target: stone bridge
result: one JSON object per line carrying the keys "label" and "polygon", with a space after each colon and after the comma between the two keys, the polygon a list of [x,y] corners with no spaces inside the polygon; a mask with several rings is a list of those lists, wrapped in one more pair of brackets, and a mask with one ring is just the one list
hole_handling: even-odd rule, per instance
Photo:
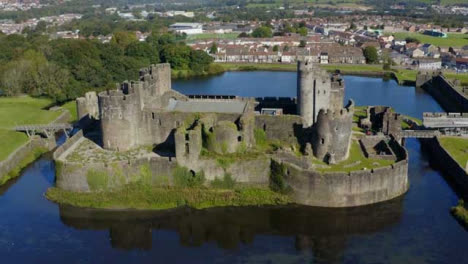
{"label": "stone bridge", "polygon": [[440,135],[440,132],[437,130],[402,130],[399,135],[403,138],[432,138]]}
{"label": "stone bridge", "polygon": [[56,123],[54,124],[49,124],[45,125],[41,124],[31,125],[26,125],[16,126],[14,129],[15,131],[24,132],[29,136],[27,137],[31,137],[37,134],[41,134],[47,138],[53,137],[52,136],[56,133],[62,131],[65,133],[68,138],[69,133],[73,128],[73,126],[69,124],[63,123]]}

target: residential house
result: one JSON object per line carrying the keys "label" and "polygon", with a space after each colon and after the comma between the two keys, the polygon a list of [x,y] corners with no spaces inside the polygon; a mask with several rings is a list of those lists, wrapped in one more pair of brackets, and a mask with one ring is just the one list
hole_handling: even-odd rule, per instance
{"label": "residential house", "polygon": [[421,58],[425,57],[425,55],[424,51],[418,48],[411,48],[407,50],[406,53],[409,57],[414,58]]}
{"label": "residential house", "polygon": [[329,56],[327,52],[321,52],[320,55],[320,64],[328,64],[329,62]]}
{"label": "residential house", "polygon": [[442,64],[441,60],[433,59],[418,59],[416,62],[417,65],[419,70],[438,70],[442,68]]}

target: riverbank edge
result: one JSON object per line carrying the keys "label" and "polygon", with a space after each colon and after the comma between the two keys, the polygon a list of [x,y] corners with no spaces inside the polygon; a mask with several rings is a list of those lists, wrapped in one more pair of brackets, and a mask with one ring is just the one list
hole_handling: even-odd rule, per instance
{"label": "riverbank edge", "polygon": [[[38,159],[44,154],[48,152],[53,150],[56,146],[55,139],[31,138],[24,144],[15,150],[4,160],[0,162],[0,185],[4,184],[10,180],[19,176],[22,170],[32,163]],[[70,119],[70,114],[68,110],[64,110],[62,114],[49,124],[57,123],[66,122]]]}
{"label": "riverbank edge", "polygon": [[460,200],[456,206],[452,207],[450,211],[451,211],[452,215],[456,218],[459,223],[464,226],[465,229],[468,229],[468,211],[464,205],[464,201],[462,200]]}
{"label": "riverbank edge", "polygon": [[90,192],[77,192],[64,190],[57,187],[52,187],[47,190],[44,195],[48,200],[61,205],[73,206],[80,208],[115,210],[146,210],[157,211],[177,209],[185,207],[199,210],[208,208],[231,207],[256,206],[273,206],[294,204],[292,199],[289,195],[279,193],[267,188],[252,186],[237,187],[229,189],[214,188],[204,186],[192,187],[149,186],[142,184],[135,184],[127,185],[122,188],[108,191]]}
{"label": "riverbank edge", "polygon": [[[338,69],[342,75],[358,76],[365,77],[371,77],[384,78],[386,77],[394,79],[398,84],[408,86],[414,86],[416,83],[416,79],[405,79],[396,72],[392,70],[387,70],[379,69],[376,67],[375,71],[365,70],[359,71],[343,69],[339,66],[346,66],[344,67],[352,66],[352,64],[334,65],[318,65],[321,66],[326,66],[325,70],[329,72],[333,72]],[[263,64],[249,63],[216,63],[217,65],[221,65],[224,69],[225,72],[259,71],[288,72],[297,72],[296,64],[291,64],[267,63]],[[380,65],[372,65],[364,64],[364,66],[382,66]],[[332,69],[331,67],[337,67]],[[360,65],[356,65],[357,67]]]}

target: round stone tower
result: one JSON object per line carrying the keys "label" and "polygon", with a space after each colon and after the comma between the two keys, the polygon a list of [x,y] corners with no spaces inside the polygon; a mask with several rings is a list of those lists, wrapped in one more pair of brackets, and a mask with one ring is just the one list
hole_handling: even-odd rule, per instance
{"label": "round stone tower", "polygon": [[313,128],[312,144],[314,156],[319,159],[331,163],[339,162],[348,158],[352,132],[352,122],[354,111],[354,105],[353,101],[350,101],[347,107],[338,111],[322,110],[318,113],[317,122]]}
{"label": "round stone tower", "polygon": [[134,93],[128,83],[123,83],[121,89],[102,92],[99,95],[99,103],[102,134],[102,142],[105,149],[120,151],[125,151],[137,146],[138,142],[138,131],[139,119],[141,115],[139,100],[138,95]]}
{"label": "round stone tower", "polygon": [[320,110],[329,108],[331,85],[331,80],[329,74],[320,68],[314,67],[312,63],[308,61],[299,61],[297,68],[297,113],[303,118],[303,127],[310,127],[317,122],[317,117]]}

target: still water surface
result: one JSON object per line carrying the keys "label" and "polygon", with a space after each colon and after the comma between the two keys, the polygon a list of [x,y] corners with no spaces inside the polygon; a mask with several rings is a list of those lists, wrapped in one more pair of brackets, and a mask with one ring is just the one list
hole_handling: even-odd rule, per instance
{"label": "still water surface", "polygon": [[[409,174],[411,185],[409,192],[400,198],[376,205],[347,209],[328,209],[305,207],[241,208],[221,208],[199,211],[186,209],[167,212],[111,212],[61,207],[46,200],[43,195],[47,188],[54,184],[54,166],[49,157],[44,157],[25,169],[21,177],[0,188],[0,245],[1,263],[468,263],[468,233],[449,215],[449,208],[455,204],[458,198],[440,174],[429,166],[427,158],[421,151],[418,140],[408,140],[407,144],[410,154]],[[174,83],[174,89],[187,93],[236,94],[246,96],[295,96],[295,77],[294,73],[228,73],[214,78]],[[354,98],[357,104],[384,104],[393,106],[402,113],[420,116],[423,111],[440,111],[440,106],[422,91],[373,78],[345,77],[347,86],[346,95]]]}

